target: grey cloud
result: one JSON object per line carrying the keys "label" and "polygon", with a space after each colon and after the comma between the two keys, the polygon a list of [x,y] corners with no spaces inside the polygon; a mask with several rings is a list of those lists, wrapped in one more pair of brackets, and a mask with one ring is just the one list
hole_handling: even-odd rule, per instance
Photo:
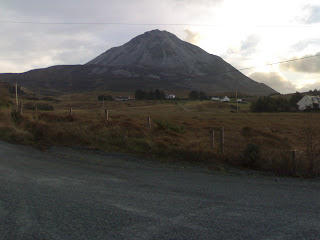
{"label": "grey cloud", "polygon": [[280,75],[276,72],[264,73],[266,72],[253,72],[249,77],[258,82],[263,83],[269,86],[277,91],[281,93],[291,93],[296,91],[296,86],[286,79]]}
{"label": "grey cloud", "polygon": [[139,6],[139,2],[144,2],[142,1],[138,1],[130,5],[128,1],[120,0],[116,1],[109,1],[97,0],[93,1],[83,0],[68,0],[67,2],[63,0],[48,1],[30,0],[26,1],[14,0],[6,1],[0,3],[0,7],[16,13],[19,18],[23,17],[23,19],[33,19],[50,20],[48,21],[56,20],[58,21],[67,19],[88,21],[89,19],[94,20],[98,19],[102,17],[106,20],[112,18],[114,19],[117,15],[122,17],[126,17],[126,10],[133,10],[134,6]]}
{"label": "grey cloud", "polygon": [[185,41],[186,41],[193,44],[197,44],[198,40],[199,42],[200,35],[199,33],[189,30],[191,29],[187,29],[185,30],[186,36]]}
{"label": "grey cloud", "polygon": [[317,81],[317,82],[310,84],[308,84],[304,86],[300,89],[298,90],[301,92],[306,92],[310,90],[318,89],[319,91],[320,87],[320,81]]}
{"label": "grey cloud", "polygon": [[320,55],[320,52],[314,55],[306,55],[301,58],[308,57],[305,59],[280,64],[280,68],[285,71],[300,72],[316,73],[320,73],[320,56],[316,56],[316,55]]}
{"label": "grey cloud", "polygon": [[187,14],[190,21],[199,17],[198,13],[192,15],[183,13],[184,8],[190,8],[195,11],[200,8],[203,16],[210,13],[206,11],[208,7],[224,0],[174,0],[176,1],[166,0],[156,2],[151,0],[138,0],[134,1],[126,0],[119,0],[115,1],[111,0],[68,0],[67,2],[64,0],[46,1],[40,0],[30,0],[26,1],[15,0],[6,1],[0,2],[0,8],[13,13],[12,17],[17,16],[15,17],[21,20],[50,21],[62,22],[66,21],[81,22],[118,22],[141,23],[161,23],[168,18],[168,24],[172,18],[176,19],[183,15],[183,20],[187,20]]}
{"label": "grey cloud", "polygon": [[[1,20],[32,22],[84,22],[91,23],[95,22],[112,23],[144,23],[149,25],[134,26],[120,25],[57,25],[35,24],[18,24],[0,23],[0,50],[2,59],[19,59],[15,61],[8,61],[0,60],[0,72],[29,70],[35,67],[47,67],[53,64],[72,64],[85,63],[110,48],[121,45],[138,35],[156,28],[172,32],[181,38],[185,37],[185,27],[165,25],[161,26],[153,26],[152,23],[193,23],[198,21],[200,15],[204,17],[212,14],[208,7],[223,0],[191,0],[181,1],[165,0],[161,1],[143,0],[132,1],[128,0],[119,0],[115,1],[107,0],[57,0],[53,1],[33,0],[23,1],[17,0],[0,1],[0,10]],[[176,7],[179,2],[181,8]]]}
{"label": "grey cloud", "polygon": [[246,56],[251,54],[255,52],[258,45],[260,41],[260,37],[257,35],[251,35],[246,38],[246,39],[241,42],[241,46],[240,49],[241,55],[242,55]]}
{"label": "grey cloud", "polygon": [[302,22],[308,24],[319,23],[320,21],[320,6],[318,5],[306,5],[304,8],[304,9],[307,13],[305,17],[302,20]]}
{"label": "grey cloud", "polygon": [[303,40],[298,42],[292,46],[292,49],[295,51],[301,51],[311,46],[313,47],[314,46],[320,46],[320,39],[305,39],[307,40]]}
{"label": "grey cloud", "polygon": [[224,0],[174,0],[174,2],[180,6],[197,5],[213,6],[223,3]]}

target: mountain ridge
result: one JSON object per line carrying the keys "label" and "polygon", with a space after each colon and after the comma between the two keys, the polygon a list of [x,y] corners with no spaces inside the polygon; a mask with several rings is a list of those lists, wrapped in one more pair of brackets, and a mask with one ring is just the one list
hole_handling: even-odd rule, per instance
{"label": "mountain ridge", "polygon": [[0,73],[0,81],[11,81],[15,78],[23,79],[24,86],[32,90],[36,87],[49,90],[58,91],[91,91],[95,90],[126,91],[133,91],[139,88],[149,89],[156,88],[173,91],[184,90],[204,90],[209,93],[212,92],[222,92],[237,91],[253,95],[266,95],[277,92],[271,88],[264,84],[258,83],[247,77],[240,72],[231,65],[218,56],[208,53],[199,47],[187,42],[181,40],[173,34],[166,31],[152,30],[136,37],[121,46],[112,48],[104,52],[95,58],[83,65],[67,65],[55,66],[44,69],[32,70],[22,74],[4,75]]}

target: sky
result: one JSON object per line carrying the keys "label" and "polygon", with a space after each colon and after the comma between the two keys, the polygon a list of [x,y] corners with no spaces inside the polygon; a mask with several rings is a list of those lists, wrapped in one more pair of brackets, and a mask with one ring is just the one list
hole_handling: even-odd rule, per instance
{"label": "sky", "polygon": [[[19,73],[38,68],[43,68],[55,65],[74,64],[84,64],[110,48],[122,45],[138,35],[150,30],[157,29],[169,31],[182,39],[198,46],[211,54],[218,55],[238,69],[251,68],[241,72],[256,81],[265,83],[281,93],[288,93],[313,89],[320,89],[320,55],[320,37],[320,0],[178,0],[119,0],[115,1],[107,0],[57,0],[53,1],[45,0],[0,0],[0,73]],[[281,64],[276,63],[299,58],[306,58]]]}

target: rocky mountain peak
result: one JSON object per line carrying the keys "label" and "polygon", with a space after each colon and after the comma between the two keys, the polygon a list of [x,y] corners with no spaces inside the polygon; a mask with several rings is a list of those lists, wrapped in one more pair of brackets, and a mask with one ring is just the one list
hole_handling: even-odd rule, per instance
{"label": "rocky mountain peak", "polygon": [[96,65],[112,67],[113,66],[134,66],[159,69],[164,69],[162,68],[170,69],[183,70],[189,72],[201,74],[200,66],[218,58],[217,57],[208,53],[196,46],[181,40],[174,35],[166,31],[152,30],[136,37],[127,43],[119,47],[109,49],[96,58],[87,63],[89,65],[95,64]]}

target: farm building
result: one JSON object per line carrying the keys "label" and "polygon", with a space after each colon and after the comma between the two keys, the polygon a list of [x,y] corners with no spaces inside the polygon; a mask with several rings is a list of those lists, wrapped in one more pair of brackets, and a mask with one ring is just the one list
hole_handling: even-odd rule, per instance
{"label": "farm building", "polygon": [[222,102],[230,102],[230,99],[226,96],[222,98],[219,100]]}
{"label": "farm building", "polygon": [[320,97],[318,96],[312,96],[306,95],[296,104],[298,105],[298,109],[302,111],[308,108],[319,108],[320,104]]}
{"label": "farm building", "polygon": [[119,96],[114,98],[116,99],[114,100],[119,101],[127,101],[131,99],[132,98],[128,97]]}
{"label": "farm building", "polygon": [[168,94],[167,96],[166,94],[166,99],[174,99],[176,97],[175,94]]}
{"label": "farm building", "polygon": [[211,97],[211,100],[216,101],[220,101],[220,98],[218,97]]}

